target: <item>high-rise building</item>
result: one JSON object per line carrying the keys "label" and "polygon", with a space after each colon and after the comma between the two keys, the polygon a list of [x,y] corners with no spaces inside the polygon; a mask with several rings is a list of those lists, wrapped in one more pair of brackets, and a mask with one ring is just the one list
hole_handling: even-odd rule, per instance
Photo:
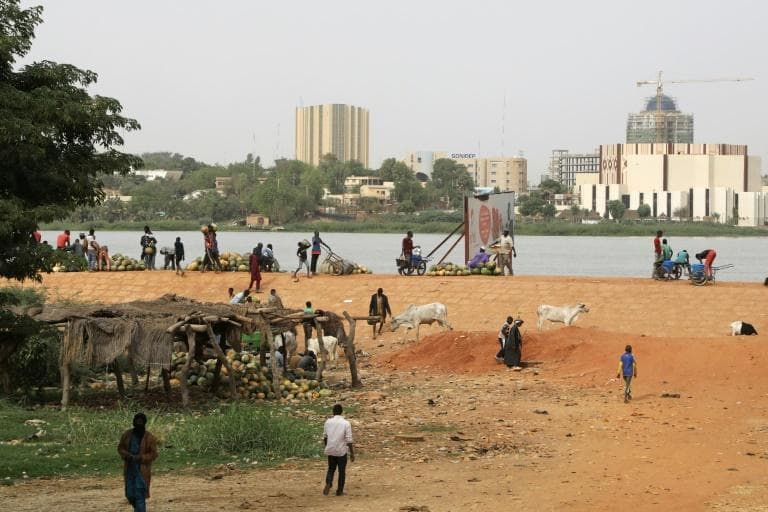
{"label": "high-rise building", "polygon": [[627,124],[626,143],[693,143],[694,125],[694,118],[692,114],[685,114],[679,111],[674,99],[665,95],[661,95],[661,108],[657,109],[657,96],[650,97],[643,112],[629,114]]}
{"label": "high-rise building", "polygon": [[305,107],[297,107],[295,114],[295,159],[313,165],[318,165],[322,157],[327,154],[333,154],[340,161],[357,161],[367,168],[369,164],[369,113],[367,109],[350,105],[338,104],[325,104]]}
{"label": "high-rise building", "polygon": [[526,192],[528,187],[527,172],[527,160],[523,157],[495,157],[481,158],[475,153],[470,152],[420,151],[413,151],[406,154],[402,161],[411,169],[419,180],[427,181],[431,178],[434,162],[439,159],[447,158],[465,166],[468,172],[474,180],[476,187],[489,188],[494,188],[498,187],[500,191],[514,191],[519,193]]}
{"label": "high-rise building", "polygon": [[597,152],[590,154],[574,154],[570,153],[566,150],[559,149],[552,151],[549,168],[548,170],[550,179],[560,182],[566,187],[571,188],[576,184],[576,177],[580,174],[592,174],[596,175],[600,169],[600,156]]}

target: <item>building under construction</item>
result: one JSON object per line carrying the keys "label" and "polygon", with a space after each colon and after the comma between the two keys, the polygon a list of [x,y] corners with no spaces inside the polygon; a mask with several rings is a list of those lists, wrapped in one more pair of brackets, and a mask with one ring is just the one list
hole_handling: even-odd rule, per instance
{"label": "building under construction", "polygon": [[680,112],[674,99],[666,95],[660,95],[661,109],[657,106],[658,96],[649,97],[644,111],[629,114],[627,123],[626,138],[626,143],[693,143],[694,121],[694,115]]}

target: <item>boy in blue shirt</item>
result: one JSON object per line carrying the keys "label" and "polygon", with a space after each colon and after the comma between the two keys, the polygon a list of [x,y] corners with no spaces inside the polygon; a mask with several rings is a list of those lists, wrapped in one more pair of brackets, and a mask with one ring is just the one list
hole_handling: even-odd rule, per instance
{"label": "boy in blue shirt", "polygon": [[631,393],[631,382],[633,378],[637,378],[637,364],[634,356],[632,353],[632,348],[630,344],[625,347],[625,353],[621,356],[617,374],[617,378],[623,377],[625,383],[624,398],[624,403],[627,403],[632,398]]}

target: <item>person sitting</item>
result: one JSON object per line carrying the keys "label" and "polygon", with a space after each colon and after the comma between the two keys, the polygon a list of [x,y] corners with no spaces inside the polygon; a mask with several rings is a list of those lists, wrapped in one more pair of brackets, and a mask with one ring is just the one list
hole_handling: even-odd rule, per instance
{"label": "person sitting", "polygon": [[230,304],[244,304],[250,295],[250,289],[246,289],[241,292],[233,296],[230,301]]}
{"label": "person sitting", "polygon": [[315,353],[312,351],[307,351],[301,358],[297,364],[297,368],[304,370],[306,372],[317,372],[317,359]]}
{"label": "person sitting", "polygon": [[716,251],[712,249],[706,249],[699,253],[695,254],[695,256],[699,262],[704,264],[705,275],[706,275],[708,279],[712,279],[713,275],[712,268],[712,264],[716,257]]}
{"label": "person sitting", "polygon": [[471,269],[477,268],[482,264],[488,263],[489,259],[489,255],[486,252],[484,247],[480,247],[479,252],[469,261],[467,266]]}
{"label": "person sitting", "polygon": [[679,251],[674,260],[675,264],[682,266],[690,273],[690,264],[689,255],[685,249],[681,249],[683,250]]}
{"label": "person sitting", "polygon": [[273,247],[270,242],[262,251],[261,260],[261,265],[265,271],[271,272],[274,261],[274,256]]}
{"label": "person sitting", "polygon": [[285,368],[285,363],[286,351],[285,346],[281,346],[277,349],[276,354],[276,363],[278,368],[283,369]]}

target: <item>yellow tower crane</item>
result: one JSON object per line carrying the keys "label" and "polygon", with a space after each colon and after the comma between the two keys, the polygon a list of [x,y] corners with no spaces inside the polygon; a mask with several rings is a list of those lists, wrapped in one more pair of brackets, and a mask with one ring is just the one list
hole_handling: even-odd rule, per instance
{"label": "yellow tower crane", "polygon": [[726,78],[704,79],[680,80],[662,80],[662,71],[659,71],[657,80],[647,81],[639,81],[635,83],[639,87],[647,85],[656,85],[656,143],[663,143],[665,136],[665,124],[664,115],[662,110],[663,88],[663,84],[703,83],[720,82],[740,82],[753,80],[753,78]]}

